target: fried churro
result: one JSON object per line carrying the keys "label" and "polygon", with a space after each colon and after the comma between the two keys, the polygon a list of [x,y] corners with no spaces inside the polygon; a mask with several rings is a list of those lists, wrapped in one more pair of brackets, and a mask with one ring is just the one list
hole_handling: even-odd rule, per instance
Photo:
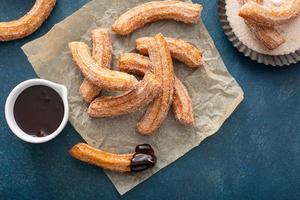
{"label": "fried churro", "polygon": [[170,106],[173,100],[174,86],[174,72],[172,60],[168,45],[164,38],[162,34],[158,34],[154,36],[154,39],[149,42],[149,46],[148,51],[150,60],[152,66],[151,71],[153,70],[156,78],[159,82],[162,88],[162,90],[157,98],[154,99],[147,109],[145,114],[142,119],[138,122],[137,126],[137,130],[142,134],[148,135],[152,133],[159,128],[162,123],[166,117]]}
{"label": "fried churro", "polygon": [[300,0],[289,0],[286,2],[278,7],[272,6],[274,7],[268,7],[257,3],[252,1],[249,1],[242,6],[239,11],[239,16],[243,17],[245,19],[250,21],[261,25],[262,26],[274,26],[283,24],[289,22],[300,14]]}
{"label": "fried churro", "polygon": [[[108,68],[110,68],[112,56],[112,47],[110,39],[108,30],[106,29],[98,28],[96,29],[91,31],[92,43],[93,48],[92,49],[92,56],[94,60],[95,60],[99,67]],[[101,89],[101,88],[94,84],[86,78],[85,78],[83,82],[80,87],[80,92],[86,102],[90,102],[100,93]]]}
{"label": "fried churro", "polygon": [[122,154],[115,154],[111,153],[92,147],[87,144],[83,143],[79,143],[72,147],[69,152],[71,156],[79,160],[108,170],[122,172],[138,171],[142,171],[151,167],[155,165],[156,161],[156,157],[152,148],[149,144],[144,144],[136,146],[134,153]]}
{"label": "fried churro", "polygon": [[161,89],[159,83],[152,72],[148,71],[141,82],[139,82],[136,88],[124,94],[116,96],[107,96],[99,97],[92,101],[88,109],[88,115],[91,117],[113,117],[130,113],[149,104],[159,93]]}
{"label": "fried churro", "polygon": [[96,85],[105,89],[110,90],[115,90],[124,91],[129,90],[135,88],[138,82],[135,77],[126,73],[112,70],[100,67],[94,60],[91,55],[89,48],[85,43],[81,42],[70,42],[69,45],[73,58],[76,64],[81,71],[84,76]]}
{"label": "fried churro", "polygon": [[184,2],[176,0],[168,0],[164,1],[154,1],[139,5],[129,10],[123,14],[116,20],[112,26],[112,30],[118,34],[123,35],[127,35],[131,33],[137,29],[142,27],[146,24],[155,21],[166,19],[170,19],[186,23],[195,23],[197,22],[202,10],[202,6],[199,4],[195,4],[188,2]]}
{"label": "fried churro", "polygon": [[262,26],[247,20],[245,20],[245,22],[249,29],[255,36],[264,46],[270,50],[276,49],[277,48],[285,42],[285,40],[283,36],[273,27],[268,27]]}
{"label": "fried churro", "polygon": [[[203,54],[195,47],[189,43],[183,40],[173,38],[165,37],[166,42],[167,41],[169,48],[172,57],[192,68],[196,68],[202,65],[203,63]],[[136,40],[136,47],[139,52],[144,55],[148,54],[147,48],[148,49],[149,42],[151,39],[151,37],[143,37]]]}
{"label": "fried churro", "polygon": [[188,125],[193,125],[194,121],[194,117],[193,110],[192,102],[186,87],[185,86],[179,79],[175,79],[174,90],[173,102],[172,107],[176,118],[181,124]]}
{"label": "fried churro", "polygon": [[0,25],[0,41],[9,41],[23,38],[31,34],[37,30],[48,17],[53,9],[54,5],[55,7],[56,0],[36,0],[36,1],[32,9],[25,15],[19,19],[17,20],[5,22],[1,22]]}
{"label": "fried churro", "polygon": [[[188,125],[192,125],[194,121],[192,102],[187,90],[183,83],[175,76],[174,91],[172,106],[176,118],[181,124]],[[131,74],[142,76],[150,69],[151,69],[151,64],[149,58],[145,56],[139,54],[133,53],[125,53],[120,56],[118,62],[118,66],[120,70]]]}
{"label": "fried churro", "polygon": [[126,72],[127,73],[136,75],[140,76],[144,76],[145,73],[150,69],[151,69],[151,63],[149,58],[145,56],[135,53],[124,53],[119,56],[117,65],[120,71]]}
{"label": "fried churro", "polygon": [[[266,27],[255,23],[248,20],[244,20],[249,29],[260,42],[267,48],[271,50],[275,49],[285,42],[285,40],[283,36],[273,27]],[[244,3],[244,4],[250,1],[256,2],[257,3],[262,4],[262,0],[243,0],[242,3]]]}

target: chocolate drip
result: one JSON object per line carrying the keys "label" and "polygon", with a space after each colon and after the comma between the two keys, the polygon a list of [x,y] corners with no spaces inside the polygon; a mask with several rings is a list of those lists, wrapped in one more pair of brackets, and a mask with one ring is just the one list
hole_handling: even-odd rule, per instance
{"label": "chocolate drip", "polygon": [[141,171],[149,168],[155,165],[156,161],[156,157],[152,148],[149,144],[142,144],[135,147],[135,153],[131,161],[131,171]]}

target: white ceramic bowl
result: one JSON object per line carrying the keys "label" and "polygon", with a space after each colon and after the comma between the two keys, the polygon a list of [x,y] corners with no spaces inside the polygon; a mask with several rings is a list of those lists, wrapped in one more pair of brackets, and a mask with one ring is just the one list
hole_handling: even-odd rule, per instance
{"label": "white ceramic bowl", "polygon": [[[69,115],[68,98],[67,100],[68,93],[67,88],[63,85],[57,84],[47,80],[41,79],[31,79],[20,83],[11,91],[6,101],[5,108],[5,115],[8,125],[14,134],[18,137],[24,141],[32,143],[41,143],[46,142],[54,138],[62,131],[66,124],[68,120]],[[35,137],[28,134],[21,130],[19,126],[17,124],[15,120],[13,111],[15,102],[20,93],[29,87],[34,86],[36,85],[42,85],[47,86],[53,89],[59,94],[63,101],[64,107],[64,114],[63,119],[61,123],[57,129],[52,133],[44,137]]]}

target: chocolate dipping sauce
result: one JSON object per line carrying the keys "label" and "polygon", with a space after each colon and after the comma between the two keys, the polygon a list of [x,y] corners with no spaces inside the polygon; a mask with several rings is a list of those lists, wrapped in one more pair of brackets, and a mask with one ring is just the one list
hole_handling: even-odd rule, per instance
{"label": "chocolate dipping sauce", "polygon": [[149,144],[143,144],[136,146],[135,153],[131,161],[131,171],[141,171],[149,168],[155,165],[156,161],[156,157],[152,148]]}
{"label": "chocolate dipping sauce", "polygon": [[63,119],[64,113],[64,106],[63,101],[59,94],[53,89],[47,86],[37,85],[28,88],[21,92],[17,98],[14,105],[14,114],[15,120],[18,126],[26,133],[33,136],[39,137],[43,137],[48,135],[54,132],[58,128],[61,123]]}

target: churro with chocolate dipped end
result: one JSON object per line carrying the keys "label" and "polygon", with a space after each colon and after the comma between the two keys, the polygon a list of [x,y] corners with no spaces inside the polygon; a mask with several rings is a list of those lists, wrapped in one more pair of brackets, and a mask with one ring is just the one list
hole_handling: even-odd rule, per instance
{"label": "churro with chocolate dipped end", "polygon": [[[92,56],[94,60],[98,63],[99,67],[108,68],[110,68],[112,57],[112,47],[110,39],[108,30],[106,29],[98,28],[96,29],[91,31],[92,43],[93,48],[92,49]],[[90,103],[94,98],[100,94],[101,88],[94,84],[92,82],[85,78],[83,82],[80,87],[80,92],[86,102]]]}
{"label": "churro with chocolate dipped end", "polygon": [[5,22],[0,22],[0,41],[9,41],[23,38],[31,34],[37,30],[48,17],[55,6],[56,0],[36,0],[36,1],[32,9],[25,15],[19,19],[17,20]]}
{"label": "churro with chocolate dipped end", "polygon": [[122,115],[130,113],[135,111],[147,105],[158,95],[161,90],[160,84],[159,83],[152,72],[148,71],[141,82],[139,82],[136,88],[124,94],[116,96],[107,96],[99,97],[92,101],[88,109],[88,115],[91,117],[113,117]]}
{"label": "churro with chocolate dipped end", "polygon": [[239,12],[239,16],[243,17],[245,19],[250,21],[261,25],[262,26],[274,26],[283,24],[287,23],[298,16],[300,13],[300,0],[288,0],[288,1],[282,4],[282,5],[278,7],[272,6],[274,7],[268,7],[257,3],[252,1],[250,1],[246,3],[240,8]]}
{"label": "churro with chocolate dipped end", "polygon": [[[169,48],[172,57],[181,62],[192,68],[197,68],[203,64],[203,55],[201,51],[200,51],[195,47],[189,43],[183,40],[173,38],[165,37],[166,42],[167,41]],[[147,52],[149,42],[151,39],[151,37],[143,37],[136,40],[136,47],[139,52],[144,55],[148,55],[148,50]]]}
{"label": "churro with chocolate dipped end", "polygon": [[161,86],[162,90],[157,98],[151,103],[147,109],[145,114],[142,119],[138,122],[137,126],[137,130],[142,134],[147,135],[151,134],[159,128],[166,117],[173,99],[174,87],[174,72],[172,60],[168,45],[164,38],[162,34],[157,34],[154,39],[149,42],[149,47],[148,51],[150,60],[152,66],[151,71],[153,70],[156,78],[159,82]]}
{"label": "churro with chocolate dipped end", "polygon": [[149,144],[142,144],[137,146],[134,153],[122,154],[115,154],[111,153],[92,147],[87,144],[83,143],[79,143],[72,147],[69,151],[70,155],[75,158],[79,160],[108,170],[122,172],[127,172],[142,171],[149,168],[154,166],[156,162],[156,157],[152,148]]}
{"label": "churro with chocolate dipped end", "polygon": [[[186,88],[180,80],[175,76],[174,91],[172,106],[176,118],[181,124],[188,125],[192,125],[194,121],[194,119],[192,103],[191,99]],[[118,66],[120,70],[128,73],[140,76],[142,76],[151,68],[151,64],[149,58],[145,56],[139,54],[133,53],[125,53],[120,56],[118,62]]]}
{"label": "churro with chocolate dipped end", "polygon": [[81,71],[84,76],[96,85],[104,89],[111,90],[124,91],[134,89],[138,83],[137,79],[132,75],[122,72],[112,70],[100,67],[94,60],[91,55],[89,47],[85,43],[81,42],[72,42],[68,44],[73,57],[73,59],[77,66]]}
{"label": "churro with chocolate dipped end", "polygon": [[129,10],[123,14],[116,20],[112,26],[112,30],[118,34],[123,35],[127,35],[131,33],[137,29],[142,27],[146,24],[152,22],[165,19],[170,19],[186,23],[196,23],[198,20],[202,10],[202,6],[199,4],[195,4],[188,2],[184,2],[176,0],[167,0],[165,1],[154,1],[142,4],[135,7]]}

